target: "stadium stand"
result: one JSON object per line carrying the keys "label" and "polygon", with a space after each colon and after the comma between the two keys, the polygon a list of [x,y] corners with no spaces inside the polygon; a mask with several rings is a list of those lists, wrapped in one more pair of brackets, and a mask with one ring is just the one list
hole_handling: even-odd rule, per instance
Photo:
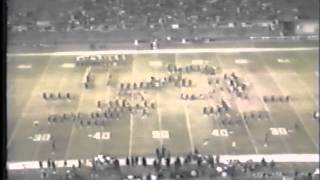
{"label": "stadium stand", "polygon": [[156,32],[160,30],[161,32],[166,31],[176,32],[182,29],[186,29],[196,34],[209,29],[218,29],[222,28],[235,29],[235,28],[254,29],[253,32],[260,32],[263,28],[272,32],[277,30],[277,24],[282,21],[289,21],[309,19],[318,19],[318,1],[308,0],[308,2],[297,1],[290,2],[282,0],[280,1],[273,0],[263,1],[241,0],[234,1],[230,0],[225,1],[221,0],[175,1],[163,0],[152,1],[144,0],[136,0],[132,1],[118,0],[105,1],[99,0],[83,1],[71,1],[65,2],[62,0],[52,2],[33,0],[27,6],[25,1],[17,0],[9,1],[8,29],[12,32],[27,32],[31,31],[42,32],[72,32],[76,31],[107,32],[117,30],[142,30]]}

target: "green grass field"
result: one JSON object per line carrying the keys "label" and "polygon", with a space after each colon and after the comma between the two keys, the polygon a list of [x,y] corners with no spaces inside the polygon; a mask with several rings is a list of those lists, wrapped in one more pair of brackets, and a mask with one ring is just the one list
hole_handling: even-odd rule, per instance
{"label": "green grass field", "polygon": [[[165,145],[172,155],[185,154],[196,149],[205,154],[288,154],[292,153],[305,154],[318,152],[318,122],[311,117],[318,108],[318,51],[275,52],[209,53],[179,54],[149,54],[127,55],[130,64],[123,68],[109,68],[93,66],[91,70],[95,77],[95,88],[87,90],[83,88],[82,80],[87,67],[61,68],[63,64],[74,63],[75,57],[67,56],[9,57],[7,65],[8,131],[8,161],[44,160],[49,158],[55,159],[90,158],[99,153],[108,154],[123,157],[130,155],[138,155],[153,156],[155,148]],[[188,88],[184,87],[179,88],[171,85],[159,90],[144,90],[145,98],[156,102],[157,110],[151,110],[151,115],[144,119],[139,115],[131,115],[127,114],[118,120],[109,122],[103,127],[92,126],[88,128],[83,128],[69,122],[55,125],[47,125],[47,116],[52,113],[87,112],[97,111],[96,103],[98,99],[110,100],[115,98],[118,94],[120,82],[137,82],[148,79],[152,76],[161,77],[167,75],[166,64],[174,64],[181,66],[190,65],[195,60],[201,60],[211,66],[221,67],[219,72],[212,77],[223,79],[223,74],[234,72],[251,84],[248,91],[249,99],[244,101],[224,91],[219,91],[217,87],[210,87],[217,90],[210,100],[198,100],[186,102],[180,99],[180,93],[207,93],[210,89],[207,83],[208,76],[199,73],[183,74],[183,77],[193,80],[193,86]],[[208,105],[217,104],[224,96],[230,104],[232,110],[231,117],[239,119],[239,123],[234,125],[223,124],[214,116],[203,116],[202,107]],[[77,95],[76,100],[69,102],[45,102],[42,98],[42,92],[68,92]],[[267,119],[255,120],[250,120],[247,125],[239,115],[248,111],[267,111],[269,115]],[[264,103],[260,98],[265,95],[290,95],[293,99],[288,103]],[[56,152],[52,155],[50,141],[33,141],[29,138],[37,134],[50,134],[52,139],[56,140]],[[271,135],[269,146],[264,146],[265,133],[270,132],[270,128],[285,128],[287,135]],[[88,136],[97,132],[110,132],[110,140],[98,140]],[[152,135],[152,131],[168,131],[170,138],[155,139]],[[214,129],[226,129],[228,136],[215,136],[211,134]],[[162,61],[163,67],[154,67],[150,65],[150,61]],[[247,63],[243,64],[236,63],[235,59],[245,59]],[[25,69],[17,68],[20,64],[33,66]],[[110,73],[112,77],[111,82],[107,87],[107,77]],[[277,59],[288,59],[288,63],[279,63]],[[39,126],[35,127],[32,121],[39,121]],[[299,127],[296,131],[294,126],[295,121]],[[236,148],[232,148],[232,142],[236,142]]]}

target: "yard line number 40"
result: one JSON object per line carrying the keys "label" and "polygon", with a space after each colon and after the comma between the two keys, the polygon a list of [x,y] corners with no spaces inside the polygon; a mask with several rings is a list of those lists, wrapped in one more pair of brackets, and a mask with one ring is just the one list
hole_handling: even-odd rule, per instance
{"label": "yard line number 40", "polygon": [[110,132],[96,132],[96,133],[92,135],[93,134],[90,134],[87,136],[98,140],[109,140],[110,138]]}
{"label": "yard line number 40", "polygon": [[212,133],[210,134],[214,136],[225,137],[229,136],[229,133],[227,129],[213,129]]}

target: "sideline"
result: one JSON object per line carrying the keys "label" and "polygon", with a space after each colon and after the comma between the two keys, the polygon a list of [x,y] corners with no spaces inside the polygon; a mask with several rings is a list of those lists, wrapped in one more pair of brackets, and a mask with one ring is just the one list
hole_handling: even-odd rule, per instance
{"label": "sideline", "polygon": [[318,47],[288,47],[286,48],[204,48],[182,49],[168,49],[146,50],[116,50],[94,51],[66,51],[47,53],[8,53],[7,55],[8,57],[31,56],[65,56],[88,55],[92,55],[99,54],[103,55],[120,54],[166,54],[181,53],[185,54],[190,53],[227,53],[250,52],[270,52],[277,51],[275,52],[282,51],[308,51],[317,50],[320,48]]}
{"label": "sideline", "polygon": [[[220,155],[220,161],[223,163],[227,163],[231,160],[238,160],[241,162],[245,162],[251,160],[254,162],[261,162],[262,158],[265,158],[266,162],[273,160],[277,163],[303,162],[306,163],[319,163],[319,154],[259,154],[261,155],[253,154],[247,155]],[[7,165],[8,170],[15,170],[36,169],[40,169],[39,162],[37,161],[25,161],[23,162],[8,162]],[[55,160],[56,167],[59,168],[68,167],[72,167],[73,165],[78,166],[78,160],[73,159],[71,160],[67,160],[67,166],[64,166],[64,160]],[[82,159],[81,162],[84,166],[92,167],[92,159]],[[153,161],[157,158],[149,157],[145,159],[147,160],[147,165],[153,165]],[[126,166],[126,159],[124,158],[119,159],[120,166]],[[48,168],[46,161],[43,161],[43,168]],[[174,164],[175,157],[171,157],[171,163]],[[182,161],[184,159],[180,157]]]}

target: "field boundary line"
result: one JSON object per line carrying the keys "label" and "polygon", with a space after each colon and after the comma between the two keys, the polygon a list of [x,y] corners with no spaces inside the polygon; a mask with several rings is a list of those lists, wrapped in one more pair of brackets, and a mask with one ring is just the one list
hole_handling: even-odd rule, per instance
{"label": "field boundary line", "polygon": [[308,51],[317,50],[320,48],[318,47],[294,47],[272,48],[260,48],[253,47],[249,48],[204,48],[176,49],[172,49],[142,50],[115,50],[93,51],[65,51],[46,53],[8,53],[7,55],[8,57],[23,56],[68,56],[85,55],[106,54],[106,55],[111,54],[161,54],[184,53],[207,53],[211,52],[218,53],[227,53],[250,52],[257,52],[290,51]]}

